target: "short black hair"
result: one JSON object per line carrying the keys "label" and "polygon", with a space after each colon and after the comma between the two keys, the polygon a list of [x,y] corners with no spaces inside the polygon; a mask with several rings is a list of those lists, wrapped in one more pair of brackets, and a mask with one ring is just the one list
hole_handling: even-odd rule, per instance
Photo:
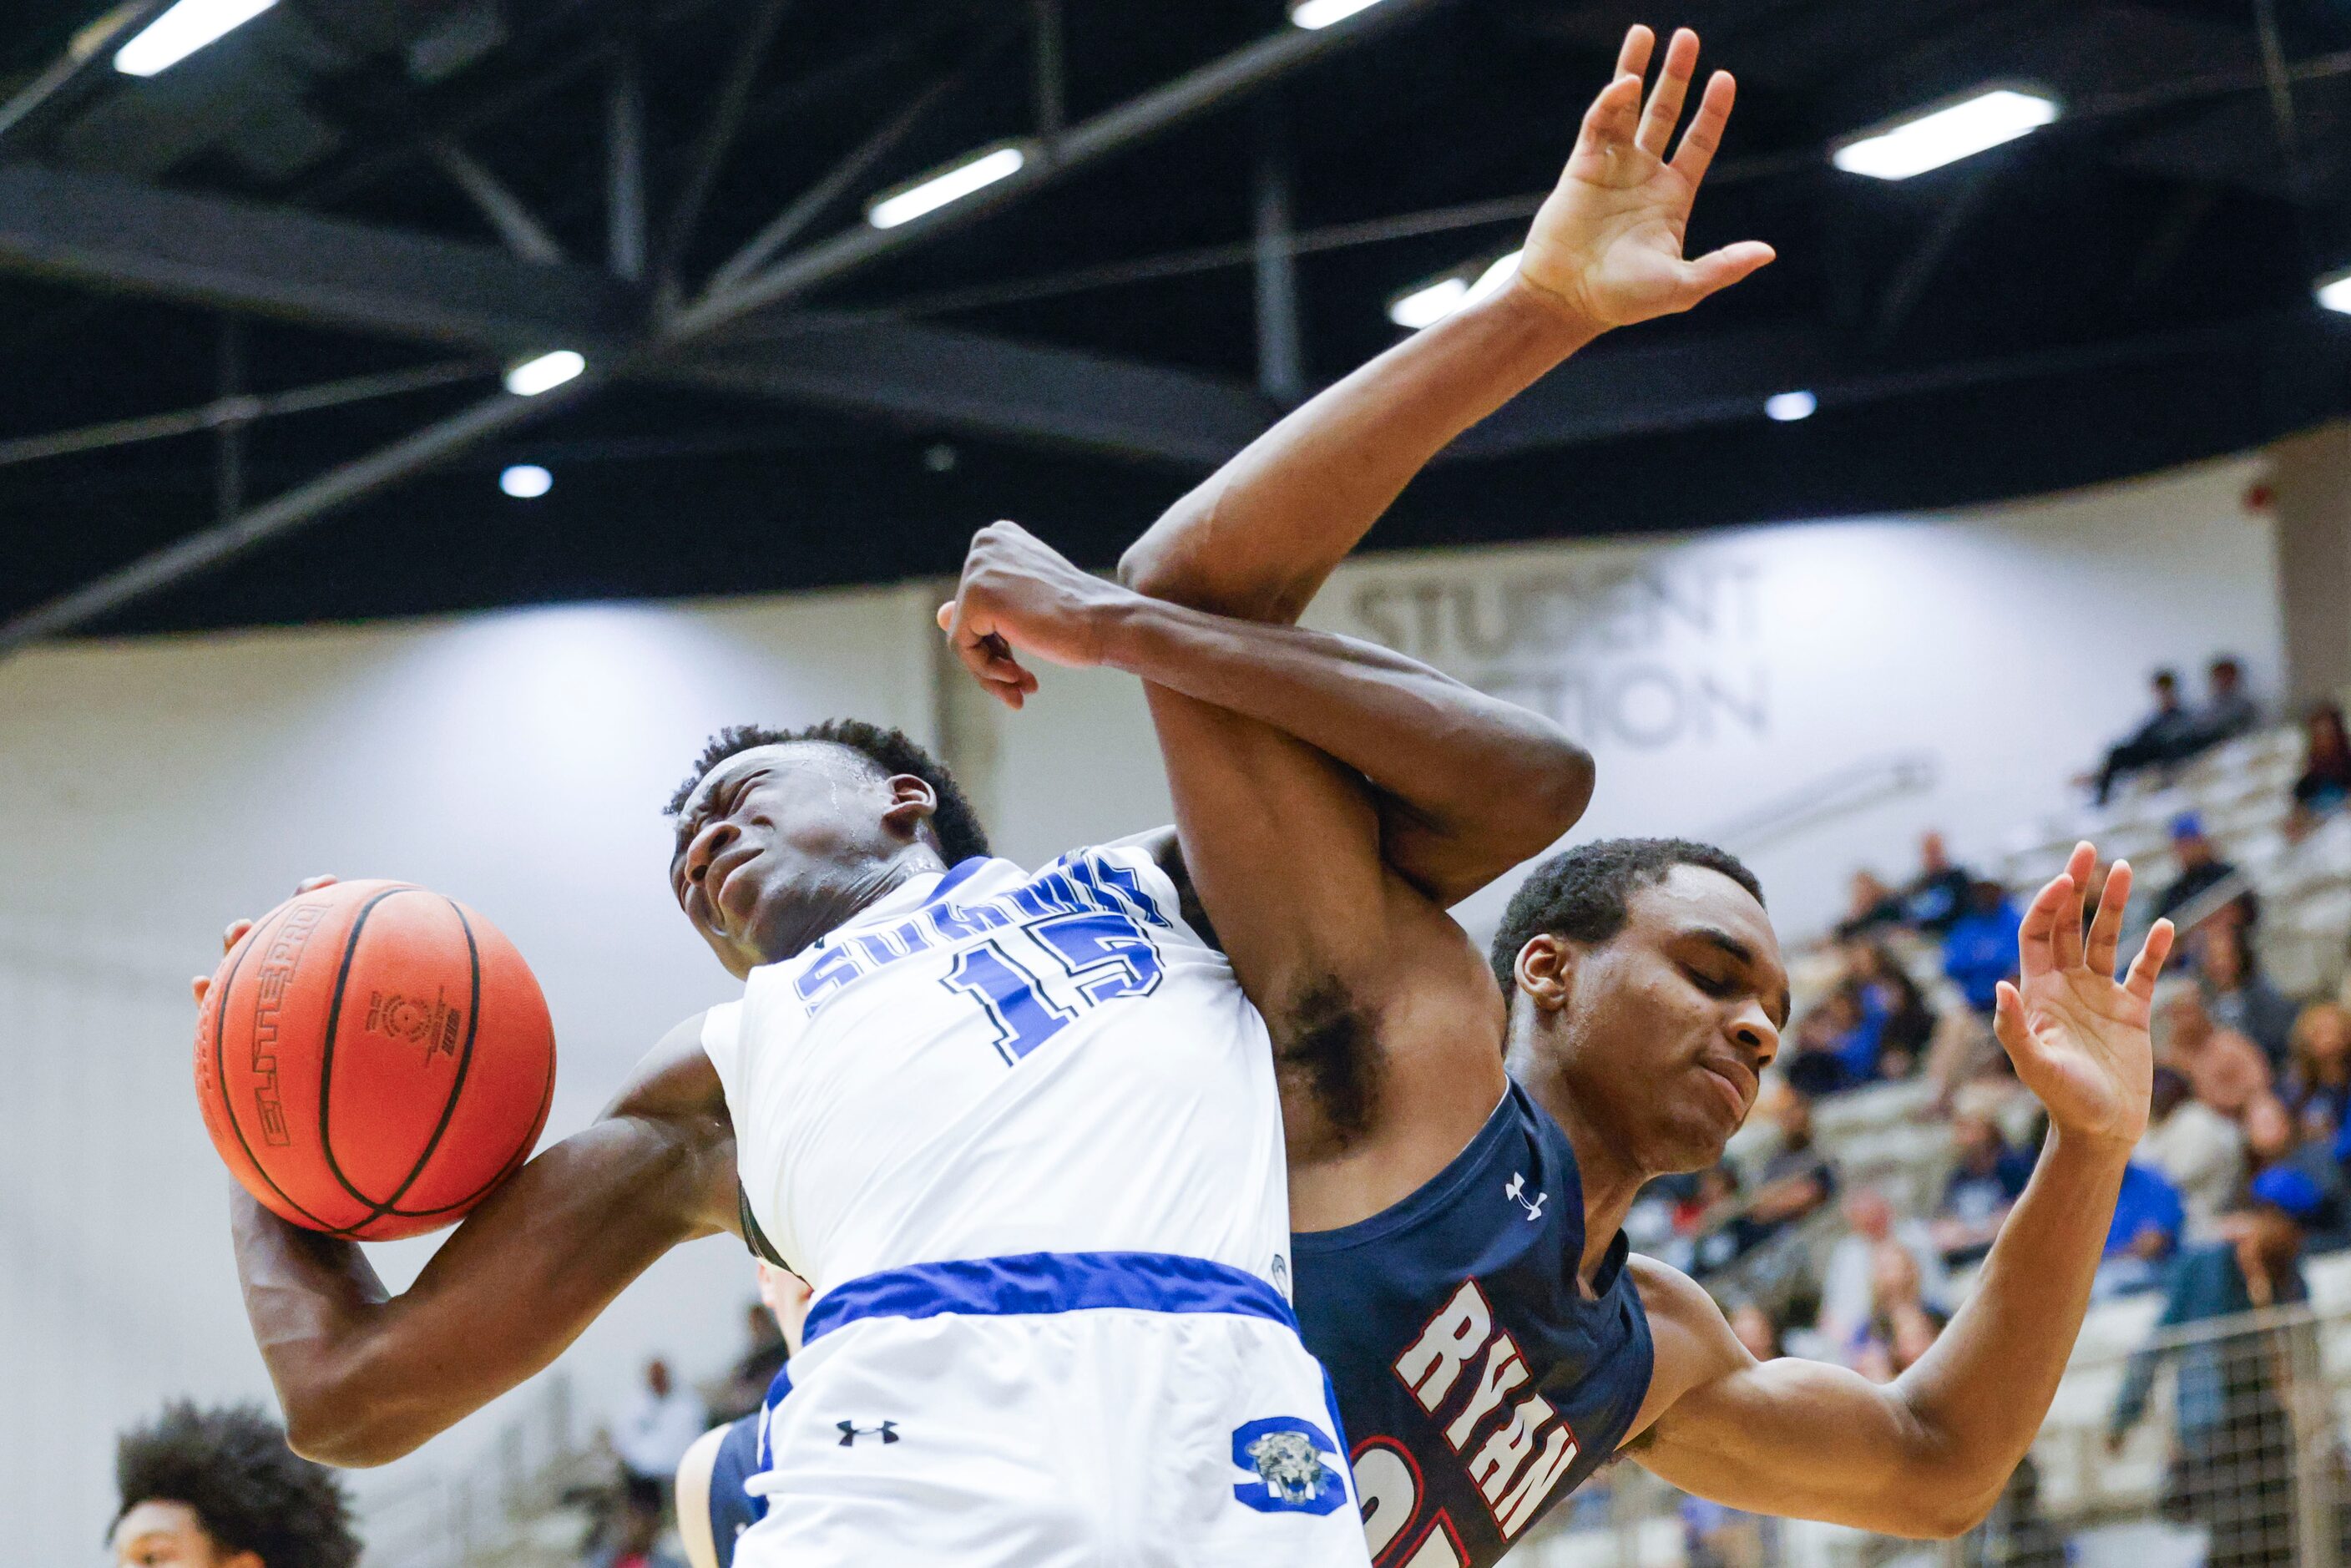
{"label": "short black hair", "polygon": [[2179,684],[2179,676],[2176,671],[2168,667],[2158,667],[2150,675],[2150,683],[2158,686],[2168,687],[2176,687]]}
{"label": "short black hair", "polygon": [[1552,934],[1591,944],[1606,943],[1622,930],[1629,917],[1628,900],[1636,892],[1662,882],[1677,865],[1689,865],[1719,873],[1738,883],[1761,904],[1764,897],[1755,874],[1733,855],[1719,848],[1682,839],[1625,838],[1597,841],[1565,851],[1540,864],[1511,898],[1490,949],[1490,964],[1506,997],[1515,988],[1515,966],[1519,953],[1535,934]]}
{"label": "short black hair", "polygon": [[744,751],[760,747],[822,741],[858,752],[890,778],[903,774],[921,778],[933,790],[937,803],[930,822],[948,864],[990,854],[987,838],[975,810],[948,768],[898,728],[886,728],[857,719],[831,719],[794,730],[777,730],[753,725],[730,726],[711,737],[665,808],[667,815],[679,815],[703,779],[719,764]]}
{"label": "short black hair", "polygon": [[229,1554],[252,1552],[269,1568],[354,1568],[360,1554],[342,1487],[332,1470],[292,1453],[281,1427],[254,1405],[199,1409],[190,1401],[170,1404],[153,1423],[120,1437],[115,1469],[120,1501],[114,1523],[143,1501],[176,1501],[193,1510],[215,1543]]}

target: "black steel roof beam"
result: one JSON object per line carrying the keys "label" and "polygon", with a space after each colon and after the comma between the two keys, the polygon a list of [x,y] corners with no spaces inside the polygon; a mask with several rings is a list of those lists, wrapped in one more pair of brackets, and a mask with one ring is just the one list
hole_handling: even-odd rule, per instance
{"label": "black steel roof beam", "polygon": [[186,194],[100,176],[20,164],[0,168],[0,269],[37,273],[206,306],[288,318],[317,325],[514,352],[557,347],[586,349],[635,335],[643,318],[641,292],[590,268],[524,263],[497,250],[230,199]]}

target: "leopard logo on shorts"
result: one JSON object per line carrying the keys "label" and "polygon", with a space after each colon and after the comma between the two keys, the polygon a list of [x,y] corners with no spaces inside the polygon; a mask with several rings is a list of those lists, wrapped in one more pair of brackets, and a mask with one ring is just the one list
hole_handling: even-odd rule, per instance
{"label": "leopard logo on shorts", "polygon": [[1236,1500],[1262,1512],[1290,1511],[1328,1515],[1346,1501],[1346,1485],[1336,1465],[1338,1448],[1330,1437],[1312,1423],[1291,1417],[1270,1417],[1244,1424],[1234,1432],[1231,1456],[1236,1466],[1252,1474],[1252,1479],[1234,1485]]}

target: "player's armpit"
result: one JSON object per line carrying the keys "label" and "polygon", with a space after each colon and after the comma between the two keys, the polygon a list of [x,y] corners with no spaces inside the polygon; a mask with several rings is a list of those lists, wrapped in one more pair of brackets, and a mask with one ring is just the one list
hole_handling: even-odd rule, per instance
{"label": "player's armpit", "polygon": [[701,1052],[699,1019],[671,1032],[640,1069],[630,1087],[594,1124],[540,1153],[466,1217],[405,1292],[390,1296],[356,1245],[287,1225],[238,1189],[233,1196],[235,1243],[248,1314],[285,1413],[292,1447],[332,1465],[373,1466],[401,1456],[548,1365],[627,1284],[674,1245],[733,1226],[734,1144],[716,1076]]}
{"label": "player's armpit", "polygon": [[1380,861],[1378,818],[1362,779],[1313,747],[1257,721],[1154,685],[1147,690],[1176,804],[1185,864],[1238,975],[1273,1033],[1290,1150],[1292,1224],[1301,1228],[1331,1228],[1379,1211],[1433,1175],[1471,1138],[1502,1092],[1500,996],[1460,927]]}
{"label": "player's armpit", "polygon": [[1846,1368],[1788,1356],[1759,1363],[1739,1343],[1719,1308],[1697,1283],[1663,1264],[1637,1256],[1631,1261],[1656,1345],[1652,1384],[1625,1456],[1680,1489],[1724,1505],[1758,1512],[1824,1521],[1896,1536],[1948,1539],[1979,1523],[1995,1497],[1961,1494],[1931,1434],[1916,1418],[1897,1387],[1871,1383]]}

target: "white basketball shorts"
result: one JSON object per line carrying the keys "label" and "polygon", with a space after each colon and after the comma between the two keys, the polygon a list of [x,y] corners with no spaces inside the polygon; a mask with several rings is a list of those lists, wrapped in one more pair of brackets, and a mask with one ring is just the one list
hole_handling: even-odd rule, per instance
{"label": "white basketball shorts", "polygon": [[737,1568],[1364,1568],[1368,1555],[1328,1379],[1301,1341],[1287,1301],[1264,1280],[1219,1263],[1148,1253],[1034,1254],[912,1267],[851,1281],[820,1297],[809,1317],[806,1345],[770,1399],[759,1472],[747,1484],[768,1511],[737,1542]]}

